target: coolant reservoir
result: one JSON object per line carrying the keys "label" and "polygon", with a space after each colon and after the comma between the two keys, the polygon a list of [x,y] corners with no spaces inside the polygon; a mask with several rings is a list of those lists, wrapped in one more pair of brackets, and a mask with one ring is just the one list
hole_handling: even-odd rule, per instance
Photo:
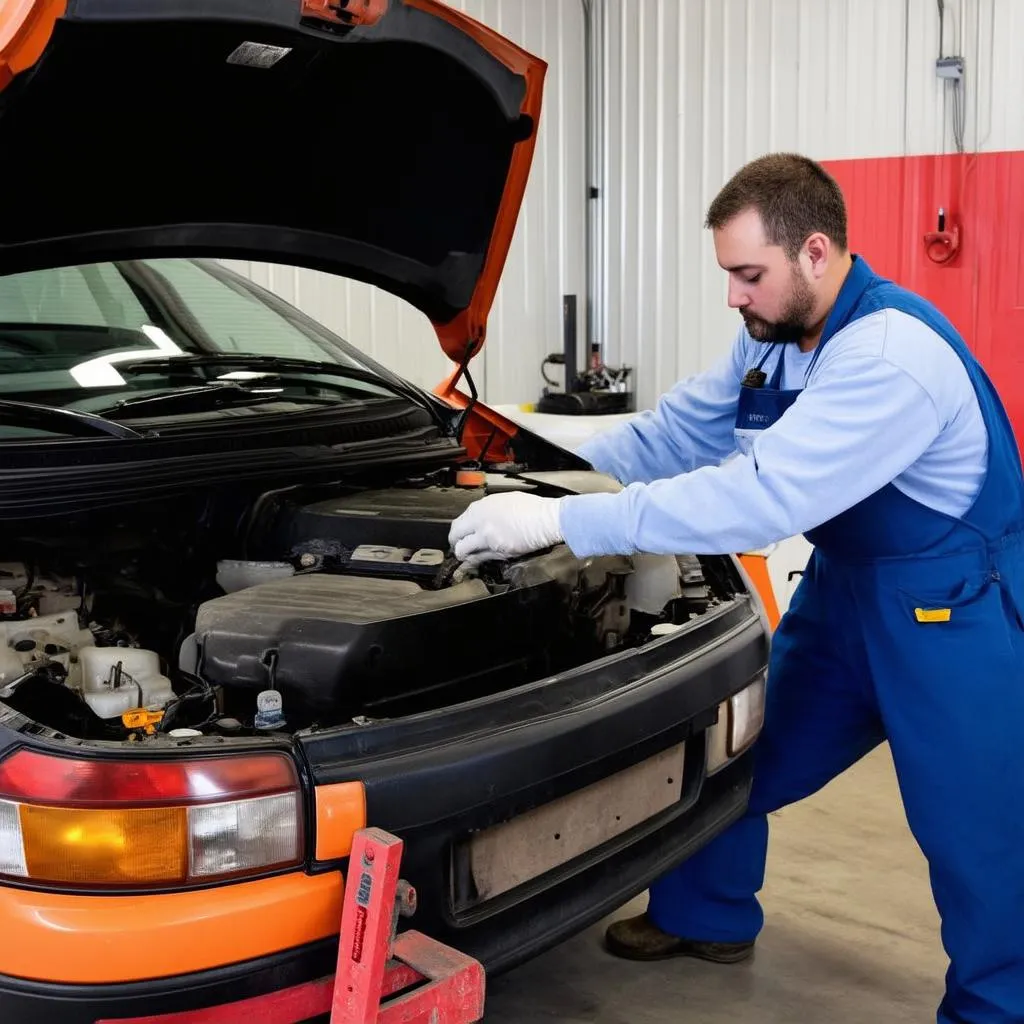
{"label": "coolant reservoir", "polygon": [[102,686],[83,693],[83,698],[96,715],[103,719],[112,719],[119,718],[127,712],[138,708],[141,702],[139,686],[128,678],[116,683],[112,682],[109,686]]}
{"label": "coolant reservoir", "polygon": [[635,567],[635,572],[626,578],[626,593],[630,606],[635,610],[649,614],[659,614],[671,600],[678,598],[682,593],[679,567],[675,557],[668,555],[638,554],[631,557]]}
{"label": "coolant reservoir", "polygon": [[[86,646],[93,644],[94,639],[90,631],[79,627],[77,614],[73,612],[63,613],[0,623],[0,644],[15,654],[21,663],[23,673],[35,666],[49,662],[58,663],[67,671],[67,685],[77,688],[79,684],[79,669],[78,652]],[[9,656],[4,655],[4,664],[13,663]]]}
{"label": "coolant reservoir", "polygon": [[88,647],[81,650],[83,698],[102,719],[118,717],[126,711],[141,707],[163,709],[175,696],[170,680],[160,672],[159,656],[154,652],[137,648]]}

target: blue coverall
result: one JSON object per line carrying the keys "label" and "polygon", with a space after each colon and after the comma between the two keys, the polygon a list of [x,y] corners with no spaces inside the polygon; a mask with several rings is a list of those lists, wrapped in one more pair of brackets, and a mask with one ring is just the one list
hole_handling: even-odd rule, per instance
{"label": "blue coverall", "polygon": [[[874,274],[864,260],[856,256],[811,362],[818,359],[835,336],[882,310],[895,310],[927,325],[951,348],[967,371],[988,436],[984,469],[977,493],[960,515],[927,506],[890,482],[805,533],[815,550],[774,639],[770,664],[765,727],[755,749],[755,783],[747,816],[652,888],[648,915],[664,932],[692,939],[736,943],[756,938],[764,922],[758,899],[766,864],[769,813],[815,792],[886,739],[890,744],[910,828],[926,856],[950,964],[939,1024],[1007,1024],[1024,1022],[1024,478],[1012,429],[996,391],[953,327],[930,303]],[[783,345],[761,355],[772,374],[766,388],[741,387],[734,404],[737,439],[755,465],[735,472],[758,475],[756,434],[776,424],[797,401],[802,390],[779,387]],[[630,540],[616,547],[658,548],[640,489],[632,498],[612,494],[603,513],[589,502],[584,523],[567,507],[561,517],[566,540],[576,553],[612,547],[588,525],[631,510]],[[614,442],[597,441],[580,451],[600,467],[624,477],[622,435]],[[685,523],[687,508],[679,505],[674,519]]]}

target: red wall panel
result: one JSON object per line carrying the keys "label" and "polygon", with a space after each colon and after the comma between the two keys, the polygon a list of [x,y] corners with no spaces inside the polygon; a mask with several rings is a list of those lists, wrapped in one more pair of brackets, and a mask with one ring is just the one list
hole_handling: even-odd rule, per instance
{"label": "red wall panel", "polygon": [[[848,204],[851,248],[864,256],[876,271],[929,298],[952,320],[993,379],[1013,421],[1019,445],[1024,449],[1024,151],[835,161],[825,163],[842,188]],[[946,229],[959,228],[961,244],[954,258],[942,266],[929,259],[924,235],[936,230],[939,207],[946,209]]]}

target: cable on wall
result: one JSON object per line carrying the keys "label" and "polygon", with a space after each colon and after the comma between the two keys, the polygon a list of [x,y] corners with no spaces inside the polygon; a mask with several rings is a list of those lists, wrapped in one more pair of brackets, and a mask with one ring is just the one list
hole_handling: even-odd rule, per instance
{"label": "cable on wall", "polygon": [[965,153],[965,135],[966,105],[963,56],[957,55],[945,56],[944,48],[945,0],[936,0],[939,19],[939,48],[936,64],[936,71],[939,77],[944,80],[947,92],[951,90],[952,124],[954,144],[958,153]]}

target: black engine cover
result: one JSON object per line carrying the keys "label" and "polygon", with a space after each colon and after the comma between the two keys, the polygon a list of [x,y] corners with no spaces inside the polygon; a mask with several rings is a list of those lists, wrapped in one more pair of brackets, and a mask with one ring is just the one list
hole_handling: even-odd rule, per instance
{"label": "black engine cover", "polygon": [[195,634],[181,647],[181,668],[224,688],[229,702],[246,693],[245,707],[231,708],[229,712],[250,718],[256,692],[273,687],[281,692],[288,724],[345,720],[359,714],[384,716],[409,713],[486,693],[548,671],[550,649],[567,624],[561,588],[553,580],[492,595],[480,580],[469,580],[441,590],[425,589],[413,581],[315,573],[257,585],[204,603],[198,611]]}
{"label": "black engine cover", "polygon": [[451,523],[485,493],[482,488],[428,486],[424,487],[400,487],[363,491],[333,497],[313,503],[283,508],[270,532],[268,551],[332,550],[338,552],[351,551],[361,545],[387,545],[405,548],[446,550]]}

